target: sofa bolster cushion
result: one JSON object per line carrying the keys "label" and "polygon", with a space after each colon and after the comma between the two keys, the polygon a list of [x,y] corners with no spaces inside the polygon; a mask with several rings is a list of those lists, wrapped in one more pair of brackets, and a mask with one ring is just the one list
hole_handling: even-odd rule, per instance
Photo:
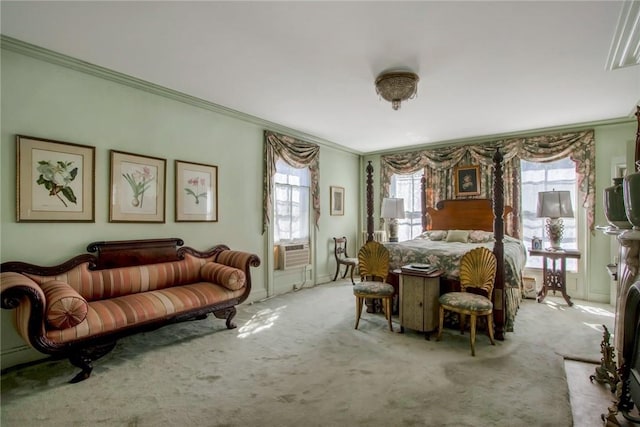
{"label": "sofa bolster cushion", "polygon": [[242,270],[213,262],[206,262],[201,268],[200,274],[203,281],[206,281],[223,286],[230,290],[238,290],[245,286],[246,280],[245,274]]}
{"label": "sofa bolster cushion", "polygon": [[41,287],[45,295],[46,301],[46,307],[45,316],[48,326],[54,329],[64,329],[76,326],[84,321],[88,312],[88,303],[78,292],[65,282],[56,280],[52,280],[42,284]]}

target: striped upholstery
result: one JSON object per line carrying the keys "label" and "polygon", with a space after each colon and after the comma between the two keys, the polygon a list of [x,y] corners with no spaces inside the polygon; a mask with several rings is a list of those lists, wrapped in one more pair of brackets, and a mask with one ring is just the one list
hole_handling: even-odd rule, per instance
{"label": "striped upholstery", "polygon": [[67,283],[88,301],[93,301],[117,297],[130,294],[160,289],[197,282],[200,278],[200,269],[202,265],[211,259],[201,259],[187,254],[184,260],[172,262],[129,267],[90,271],[88,263],[83,263],[60,275],[54,276],[41,276],[30,274],[24,274],[41,285],[47,281],[58,280]]}
{"label": "striped upholstery", "polygon": [[218,263],[244,270],[245,267],[248,261],[253,255],[249,253],[241,251],[228,250],[224,250],[219,253],[215,260]]}
{"label": "striped upholstery", "polygon": [[[251,255],[240,251],[225,250],[216,255],[205,259],[186,254],[184,260],[156,264],[91,271],[88,263],[81,264],[60,275],[45,276],[26,273],[2,272],[2,291],[14,286],[28,286],[41,296],[41,300],[47,301],[47,311],[43,315],[48,322],[42,326],[42,335],[56,343],[70,343],[91,337],[156,321],[240,297],[244,294],[248,282],[244,270]],[[15,310],[15,322],[18,333],[29,343],[28,324],[33,304],[26,298]]]}
{"label": "striped upholstery", "polygon": [[[0,272],[0,289],[3,293],[9,289],[17,286],[28,287],[35,293],[39,295],[39,299],[44,301],[45,297],[44,293],[39,285],[24,275],[16,272]],[[15,310],[14,321],[16,330],[19,334],[27,343],[29,342],[28,327],[29,317],[32,311],[32,304],[30,299],[24,298]],[[39,335],[45,335],[45,326],[43,322]]]}
{"label": "striped upholstery", "polygon": [[211,262],[202,266],[201,271],[201,279],[207,281],[221,285],[231,290],[238,290],[244,287],[246,280],[244,272],[236,268],[230,267],[220,264]]}
{"label": "striped upholstery", "polygon": [[87,317],[88,307],[87,301],[70,286],[64,282],[53,280],[40,285],[46,297],[46,321],[51,328],[60,329],[70,328],[79,324]]}
{"label": "striped upholstery", "polygon": [[155,320],[168,317],[188,311],[193,308],[204,307],[242,295],[242,290],[232,291],[220,286],[207,282],[201,282],[193,284],[134,294],[98,301],[89,302],[87,318],[77,326],[61,330],[50,330],[46,333],[47,338],[55,342],[71,342],[92,336],[147,323],[151,323]]}

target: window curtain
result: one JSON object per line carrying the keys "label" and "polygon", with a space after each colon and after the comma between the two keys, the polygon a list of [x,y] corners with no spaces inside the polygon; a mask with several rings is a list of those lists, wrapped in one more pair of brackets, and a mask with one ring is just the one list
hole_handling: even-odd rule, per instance
{"label": "window curtain", "polygon": [[309,168],[311,180],[311,191],[312,209],[314,213],[314,223],[317,229],[320,214],[319,171],[319,161],[320,147],[316,144],[310,143],[296,139],[292,137],[279,134],[269,131],[265,131],[264,157],[265,161],[263,180],[263,235],[271,222],[273,181],[276,171],[276,160],[281,159],[291,166],[297,168]]}
{"label": "window curtain", "polygon": [[520,179],[520,159],[538,162],[554,161],[567,156],[576,164],[576,172],[578,179],[579,200],[587,213],[587,225],[593,234],[595,226],[595,144],[593,130],[501,140],[482,144],[446,147],[434,149],[387,155],[381,156],[381,198],[388,197],[391,178],[392,174],[408,174],[423,169],[426,181],[426,206],[434,206],[440,200],[455,198],[454,171],[456,166],[480,164],[480,194],[477,198],[491,198],[492,193],[493,159],[496,149],[500,149],[504,159],[503,163],[505,204],[513,207],[513,214],[508,217],[505,225],[506,233],[519,239],[521,234],[521,221],[519,216],[521,208]]}

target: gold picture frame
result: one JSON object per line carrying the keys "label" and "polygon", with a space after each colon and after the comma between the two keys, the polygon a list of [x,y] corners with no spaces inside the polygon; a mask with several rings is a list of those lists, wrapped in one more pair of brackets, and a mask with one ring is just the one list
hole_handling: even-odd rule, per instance
{"label": "gold picture frame", "polygon": [[331,186],[330,189],[330,215],[335,216],[339,216],[344,215],[344,195],[345,191],[343,187]]}
{"label": "gold picture frame", "polygon": [[218,166],[175,160],[175,222],[218,222]]}
{"label": "gold picture frame", "polygon": [[112,150],[110,150],[110,199],[109,222],[134,222],[165,223],[165,217],[166,159]]}
{"label": "gold picture frame", "polygon": [[95,222],[95,147],[16,134],[16,222]]}
{"label": "gold picture frame", "polygon": [[455,167],[454,171],[455,193],[456,197],[473,196],[480,195],[480,165],[470,165],[468,166],[463,166]]}

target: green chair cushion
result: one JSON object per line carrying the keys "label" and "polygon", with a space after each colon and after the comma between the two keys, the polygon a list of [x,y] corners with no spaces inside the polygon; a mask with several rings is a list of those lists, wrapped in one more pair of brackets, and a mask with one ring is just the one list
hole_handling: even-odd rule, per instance
{"label": "green chair cushion", "polygon": [[364,293],[374,295],[384,296],[388,296],[393,295],[394,289],[392,285],[382,282],[375,282],[373,281],[369,282],[364,282],[358,283],[353,286],[353,293]]}
{"label": "green chair cushion", "polygon": [[492,309],[493,305],[489,299],[483,296],[471,293],[463,292],[452,292],[441,295],[439,299],[440,304],[464,309],[482,311]]}

